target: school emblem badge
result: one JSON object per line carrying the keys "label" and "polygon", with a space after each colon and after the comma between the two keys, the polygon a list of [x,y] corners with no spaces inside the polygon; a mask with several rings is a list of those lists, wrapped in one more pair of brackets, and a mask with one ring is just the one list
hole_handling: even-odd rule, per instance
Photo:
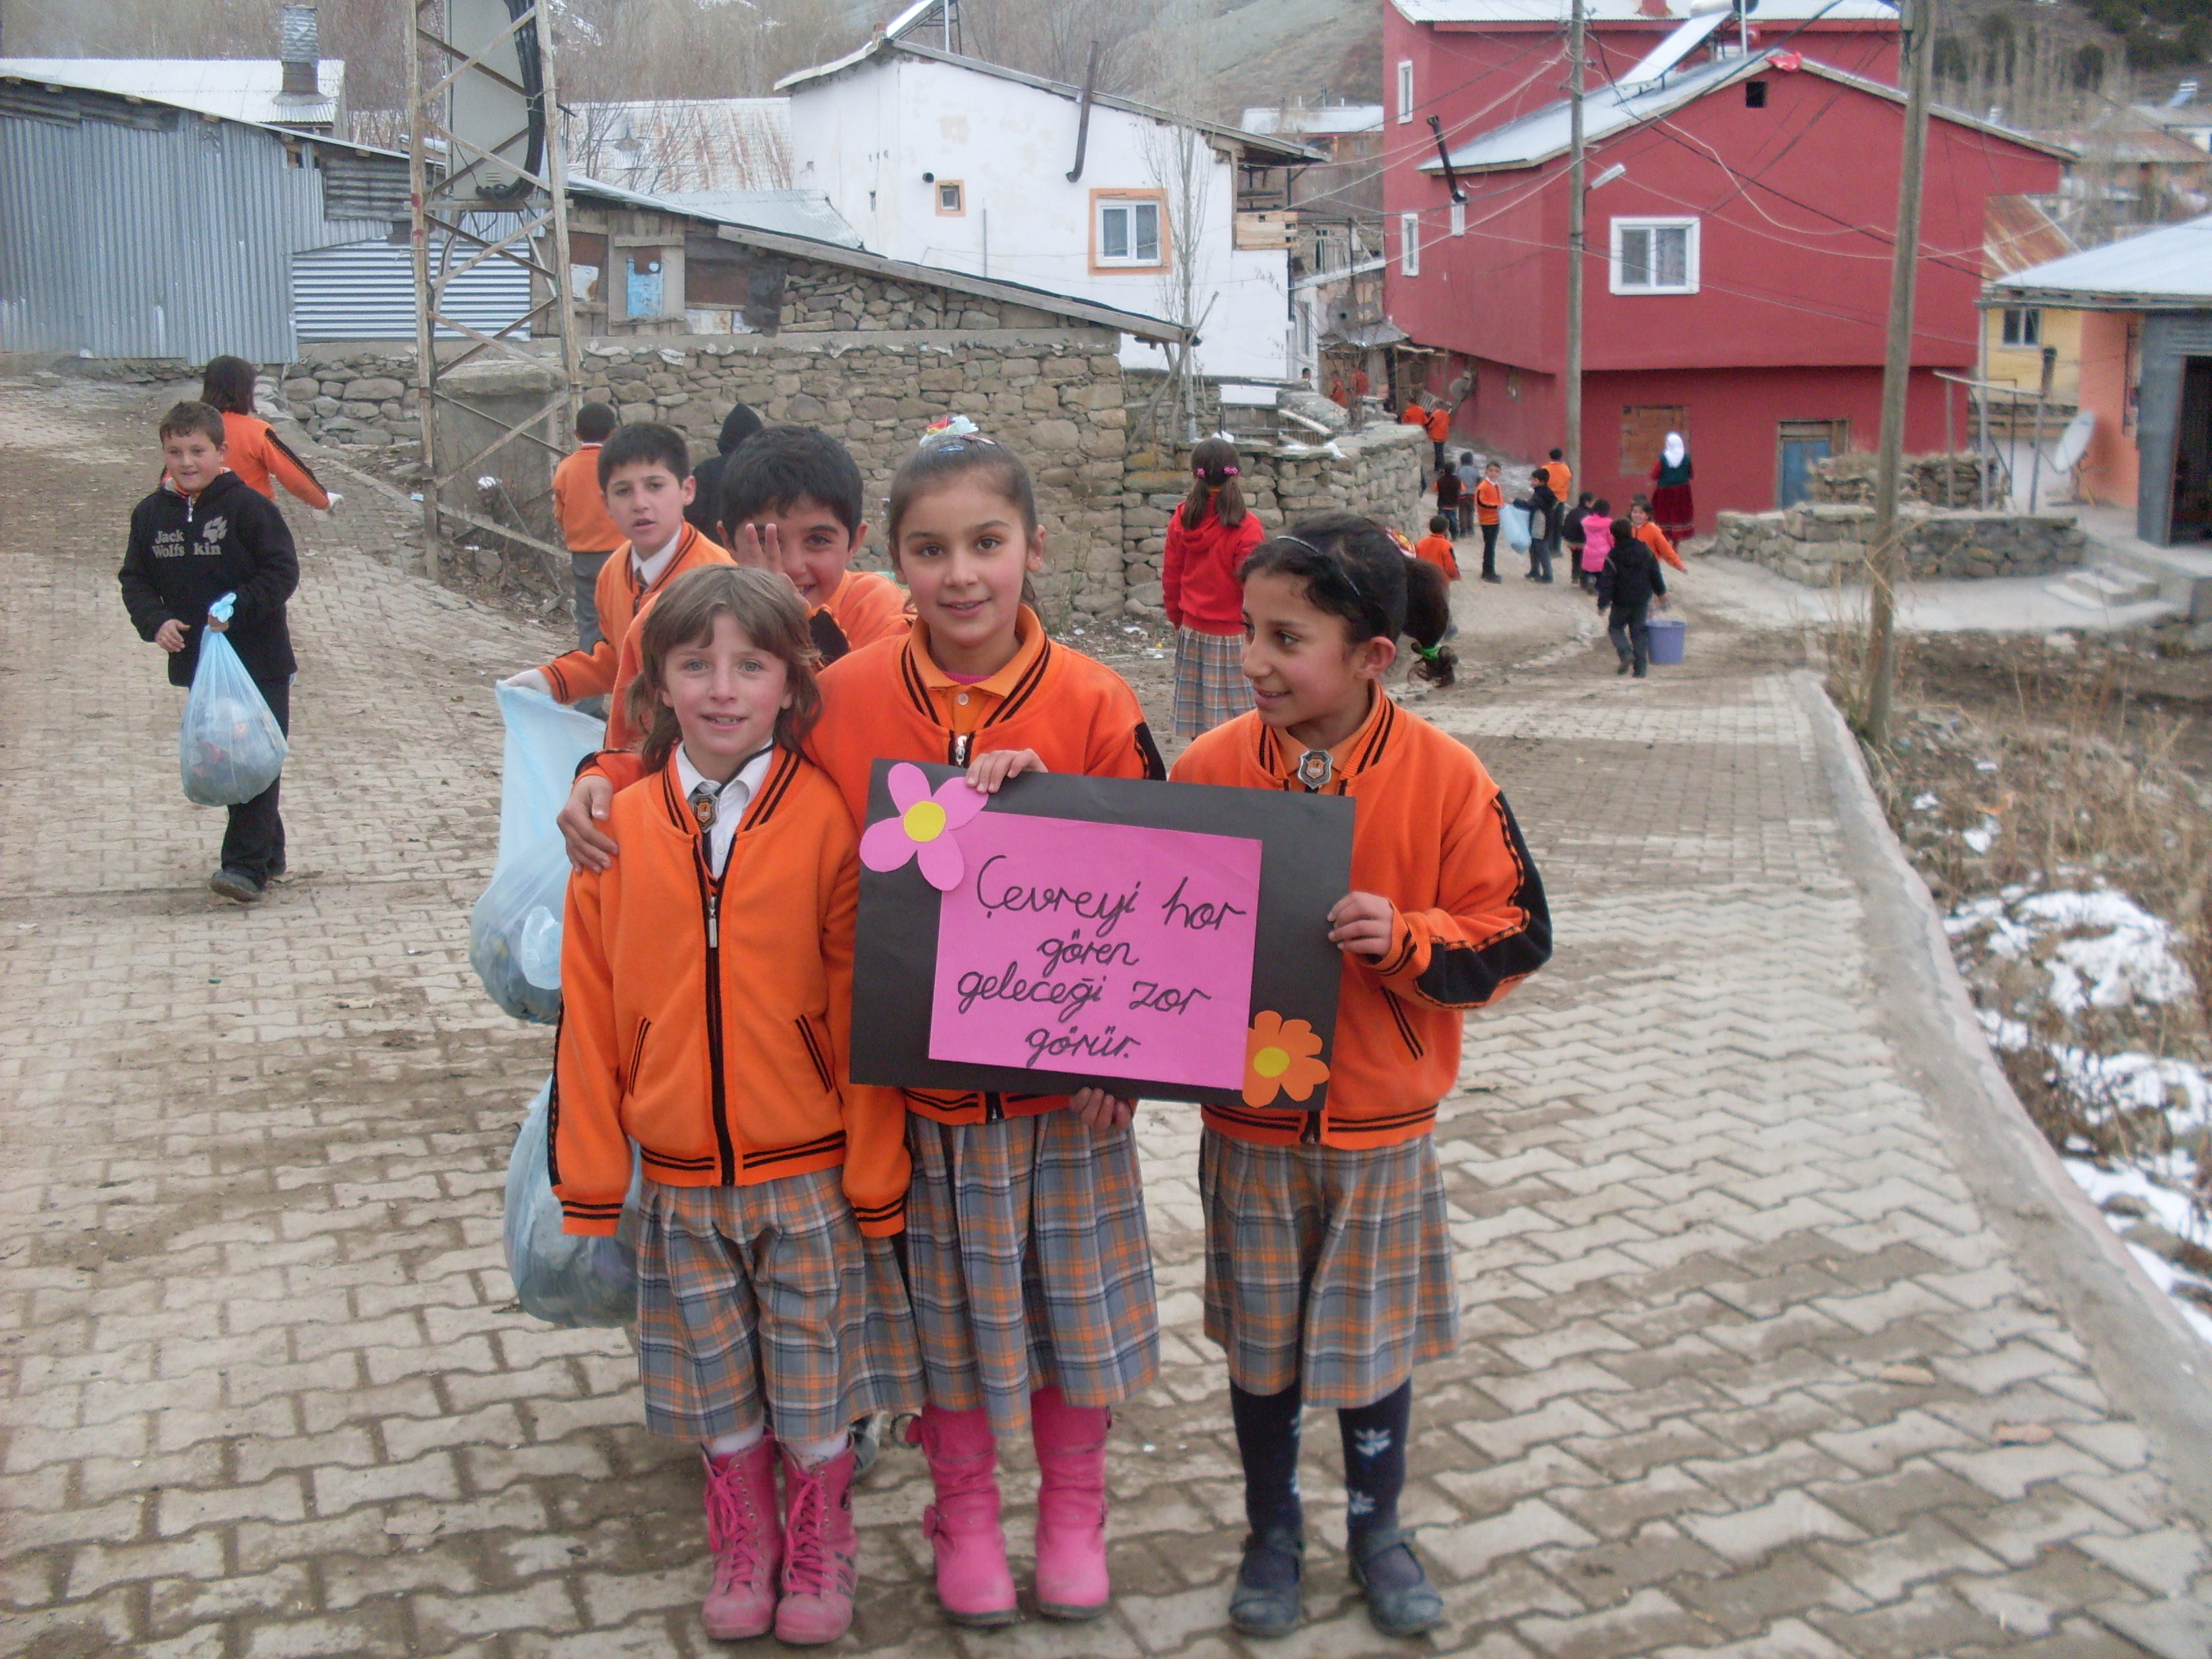
{"label": "school emblem badge", "polygon": [[1307,750],[1301,754],[1297,767],[1297,775],[1300,781],[1309,792],[1318,792],[1327,784],[1333,772],[1333,760],[1328,751],[1322,750]]}

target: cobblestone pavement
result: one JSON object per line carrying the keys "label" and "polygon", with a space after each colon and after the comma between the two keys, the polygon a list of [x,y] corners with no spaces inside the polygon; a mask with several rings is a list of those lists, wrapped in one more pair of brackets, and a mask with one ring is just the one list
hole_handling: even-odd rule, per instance
{"label": "cobblestone pavement", "polygon": [[[304,532],[296,744],[286,793],[295,877],[255,911],[219,907],[203,889],[220,824],[173,787],[175,694],[125,623],[112,581],[125,511],[155,471],[137,409],[122,393],[0,386],[0,739],[12,831],[0,845],[0,1651],[28,1656],[696,1655],[703,1556],[692,1456],[641,1432],[631,1359],[619,1333],[550,1331],[514,1309],[499,1251],[500,1182],[513,1127],[548,1058],[548,1033],[499,1017],[465,966],[466,913],[489,865],[499,743],[487,678],[544,653],[551,636],[400,573],[382,507],[358,499]],[[1709,625],[1692,669],[1620,683],[1566,594],[1506,585],[1462,602],[1471,657],[1544,647],[1537,665],[1428,705],[1505,780],[1552,888],[1560,939],[1554,966],[1471,1028],[1466,1071],[1440,1127],[1468,1318],[1462,1351],[1419,1375],[1409,1508],[1452,1608],[1431,1650],[1503,1659],[2201,1656],[2205,1539],[2167,1486],[2164,1451],[2113,1403],[2110,1370],[2014,1248],[1876,1014],[1883,987],[1808,709],[1787,678]],[[866,1576],[853,1650],[965,1656],[1224,1656],[1245,1651],[1222,1619],[1242,1520],[1219,1359],[1199,1334],[1200,1229],[1190,1115],[1155,1106],[1141,1120],[1166,1328],[1164,1381],[1116,1430],[1114,1610],[1097,1624],[957,1633],[939,1623],[926,1588],[919,1458],[890,1451],[859,1493]],[[1269,1650],[1295,1659],[1406,1650],[1371,1634],[1345,1583],[1334,1434],[1316,1420],[1305,1478],[1317,1528],[1306,1629]],[[1026,1453],[1014,1454],[1012,1534],[1027,1552]]]}

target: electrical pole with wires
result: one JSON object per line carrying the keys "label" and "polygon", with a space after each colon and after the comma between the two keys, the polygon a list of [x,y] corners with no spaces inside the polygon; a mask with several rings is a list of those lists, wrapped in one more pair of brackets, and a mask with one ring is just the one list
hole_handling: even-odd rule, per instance
{"label": "electrical pole with wires", "polygon": [[1899,210],[1893,255],[1871,551],[1871,627],[1863,717],[1863,736],[1877,750],[1887,745],[1897,665],[1895,591],[1902,572],[1899,506],[1911,355],[1912,327],[1934,46],[1933,0],[1905,0],[1899,16],[1905,99]]}
{"label": "electrical pole with wires", "polygon": [[1585,0],[1572,0],[1570,29],[1570,137],[1568,226],[1569,253],[1565,357],[1564,367],[1565,432],[1564,447],[1566,464],[1575,481],[1582,480],[1583,379],[1585,240],[1586,155],[1584,114]]}

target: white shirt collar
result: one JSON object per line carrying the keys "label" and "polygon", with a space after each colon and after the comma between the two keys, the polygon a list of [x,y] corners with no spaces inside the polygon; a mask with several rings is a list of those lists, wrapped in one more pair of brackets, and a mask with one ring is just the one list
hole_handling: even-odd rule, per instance
{"label": "white shirt collar", "polygon": [[702,786],[718,791],[717,813],[708,832],[710,866],[718,876],[722,870],[737,832],[775,757],[772,744],[750,758],[726,784],[717,785],[704,777],[691,763],[680,740],[674,750],[680,787],[688,809],[692,793]]}
{"label": "white shirt collar", "polygon": [[681,526],[666,544],[648,557],[640,554],[633,544],[631,556],[633,568],[641,581],[648,587],[656,582],[672,560],[682,538],[683,530]]}

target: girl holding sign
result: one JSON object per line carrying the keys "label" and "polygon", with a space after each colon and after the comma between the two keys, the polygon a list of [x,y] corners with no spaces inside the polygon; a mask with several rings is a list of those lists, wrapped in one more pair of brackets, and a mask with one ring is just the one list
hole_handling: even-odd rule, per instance
{"label": "girl holding sign", "polygon": [[1229,1613],[1237,1628],[1250,1635],[1282,1635],[1298,1623],[1304,1528],[1296,1477],[1303,1407],[1338,1407],[1346,1468],[1349,1556],[1376,1628],[1399,1637],[1441,1623],[1443,1607],[1398,1523],[1415,1364],[1456,1346],[1457,1310],[1434,1127],[1438,1100],[1457,1084],[1462,1011],[1493,1001],[1549,957],[1549,919],[1539,877],[1504,799],[1471,750],[1395,704],[1380,685],[1408,633],[1421,659],[1414,672],[1449,684],[1449,612],[1441,571],[1403,556],[1387,532],[1369,520],[1341,514],[1308,520],[1259,548],[1243,568],[1244,671],[1258,708],[1198,738],[1176,765],[1176,781],[1343,794],[1358,799],[1350,891],[1322,918],[1343,959],[1333,1054],[1300,1025],[1254,1052],[1241,1106],[1205,1108],[1200,1182],[1206,1215],[1206,1332],[1226,1349],[1249,1530]]}
{"label": "girl holding sign", "polygon": [[679,574],[648,613],[630,700],[647,775],[615,798],[609,822],[624,851],[609,867],[571,878],[562,945],[563,997],[549,1162],[567,1233],[614,1234],[632,1181],[632,1144],[642,1163],[636,1340],[649,1428],[702,1443],[714,1578],[702,1618],[712,1638],[830,1643],[851,1626],[856,1570],[849,1425],[874,1411],[912,1409],[921,1391],[915,1336],[890,1240],[900,1230],[910,1172],[897,1094],[851,1084],[847,1060],[858,867],[856,831],[836,788],[797,747],[819,702],[805,607],[783,576],[722,564]]}
{"label": "girl holding sign", "polygon": [[[927,1396],[918,1425],[937,1499],[924,1515],[941,1606],[956,1624],[1002,1625],[1018,1616],[1000,1519],[997,1439],[1029,1431],[1040,1468],[1035,1595],[1041,1612],[1061,1620],[1094,1618],[1107,1607],[1105,1451],[1110,1408],[1140,1393],[1157,1376],[1158,1340],[1152,1260],[1128,1104],[1095,1089],[1073,1097],[906,1091],[913,1171],[904,1236]],[[1025,769],[1158,780],[1164,772],[1134,693],[1112,670],[1047,637],[1027,591],[1045,556],[1030,472],[1012,450],[973,431],[933,434],[894,477],[888,503],[888,543],[915,613],[910,634],[856,649],[823,673],[823,713],[809,749],[842,789],[855,821],[865,821],[873,762],[889,758],[967,766],[969,783],[988,793]]]}

